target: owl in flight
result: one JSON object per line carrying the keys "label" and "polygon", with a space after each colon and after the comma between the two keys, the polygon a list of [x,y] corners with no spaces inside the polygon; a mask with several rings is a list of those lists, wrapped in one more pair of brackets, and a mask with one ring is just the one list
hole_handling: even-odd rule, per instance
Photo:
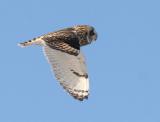
{"label": "owl in flight", "polygon": [[81,51],[80,52],[80,47],[89,44],[97,39],[97,34],[94,28],[94,27],[87,25],[79,25],[68,28],[46,34],[25,42],[19,43],[18,45],[22,47],[26,47],[32,45],[39,45],[43,47],[44,53],[50,64],[57,80],[58,80],[65,90],[76,99],[83,101],[83,99],[87,99],[89,94],[89,80],[87,71],[84,57]]}

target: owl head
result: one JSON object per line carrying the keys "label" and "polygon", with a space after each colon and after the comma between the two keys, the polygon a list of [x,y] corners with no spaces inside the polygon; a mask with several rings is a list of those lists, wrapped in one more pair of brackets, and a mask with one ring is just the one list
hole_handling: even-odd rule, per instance
{"label": "owl head", "polygon": [[88,37],[90,42],[95,41],[96,41],[97,37],[97,33],[94,28],[95,27],[89,26],[88,27]]}
{"label": "owl head", "polygon": [[74,27],[76,31],[80,41],[80,44],[81,46],[89,44],[97,39],[97,33],[94,28],[94,27],[87,25],[79,25]]}

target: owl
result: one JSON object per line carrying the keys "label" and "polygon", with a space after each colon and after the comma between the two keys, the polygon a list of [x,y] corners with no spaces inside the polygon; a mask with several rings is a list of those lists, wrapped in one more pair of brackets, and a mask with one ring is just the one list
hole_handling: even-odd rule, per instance
{"label": "owl", "polygon": [[94,28],[94,27],[87,25],[78,25],[71,27],[62,29],[62,30],[57,31],[46,34],[25,42],[19,43],[18,45],[22,47],[27,47],[33,45],[38,45],[42,46],[44,54],[48,61],[54,73],[56,78],[66,91],[72,96],[76,99],[82,101],[85,99],[88,99],[89,91],[89,77],[87,71],[85,60],[84,56],[80,50],[81,47],[89,44],[97,39],[97,34]]}

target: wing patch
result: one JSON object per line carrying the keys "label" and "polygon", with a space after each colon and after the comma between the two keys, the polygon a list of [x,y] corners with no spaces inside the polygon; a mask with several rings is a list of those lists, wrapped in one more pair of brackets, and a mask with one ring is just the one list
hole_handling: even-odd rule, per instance
{"label": "wing patch", "polygon": [[82,75],[72,69],[70,71],[74,72],[72,73],[78,76],[79,77],[83,77],[88,78],[88,74],[84,74]]}
{"label": "wing patch", "polygon": [[57,32],[53,34],[51,33],[49,37],[48,36],[43,38],[48,46],[54,49],[59,50],[66,53],[70,53],[69,54],[77,56],[79,54],[80,48],[79,40],[78,39],[74,32],[66,31],[59,31],[61,32]]}
{"label": "wing patch", "polygon": [[46,43],[49,47],[63,52],[68,53],[72,55],[78,56],[76,55],[78,55],[80,50],[78,49],[76,49],[72,47],[68,44],[64,42],[60,41],[56,41],[51,43],[46,42]]}

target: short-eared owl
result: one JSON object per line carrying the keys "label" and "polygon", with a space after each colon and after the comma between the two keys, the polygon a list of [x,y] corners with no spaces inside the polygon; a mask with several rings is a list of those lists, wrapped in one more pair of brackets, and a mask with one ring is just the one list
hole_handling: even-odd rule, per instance
{"label": "short-eared owl", "polygon": [[77,25],[79,26],[75,26],[46,34],[41,36],[25,42],[19,43],[19,46],[24,47],[25,47],[36,44],[37,45],[41,45],[43,48],[45,55],[47,58],[55,74],[56,79],[57,79],[66,91],[75,98],[82,101],[83,99],[87,99],[89,94],[89,80],[87,71],[84,57],[81,51],[80,52],[80,47],[91,43],[92,41],[97,39],[97,34],[95,30],[92,26],[84,25]]}

